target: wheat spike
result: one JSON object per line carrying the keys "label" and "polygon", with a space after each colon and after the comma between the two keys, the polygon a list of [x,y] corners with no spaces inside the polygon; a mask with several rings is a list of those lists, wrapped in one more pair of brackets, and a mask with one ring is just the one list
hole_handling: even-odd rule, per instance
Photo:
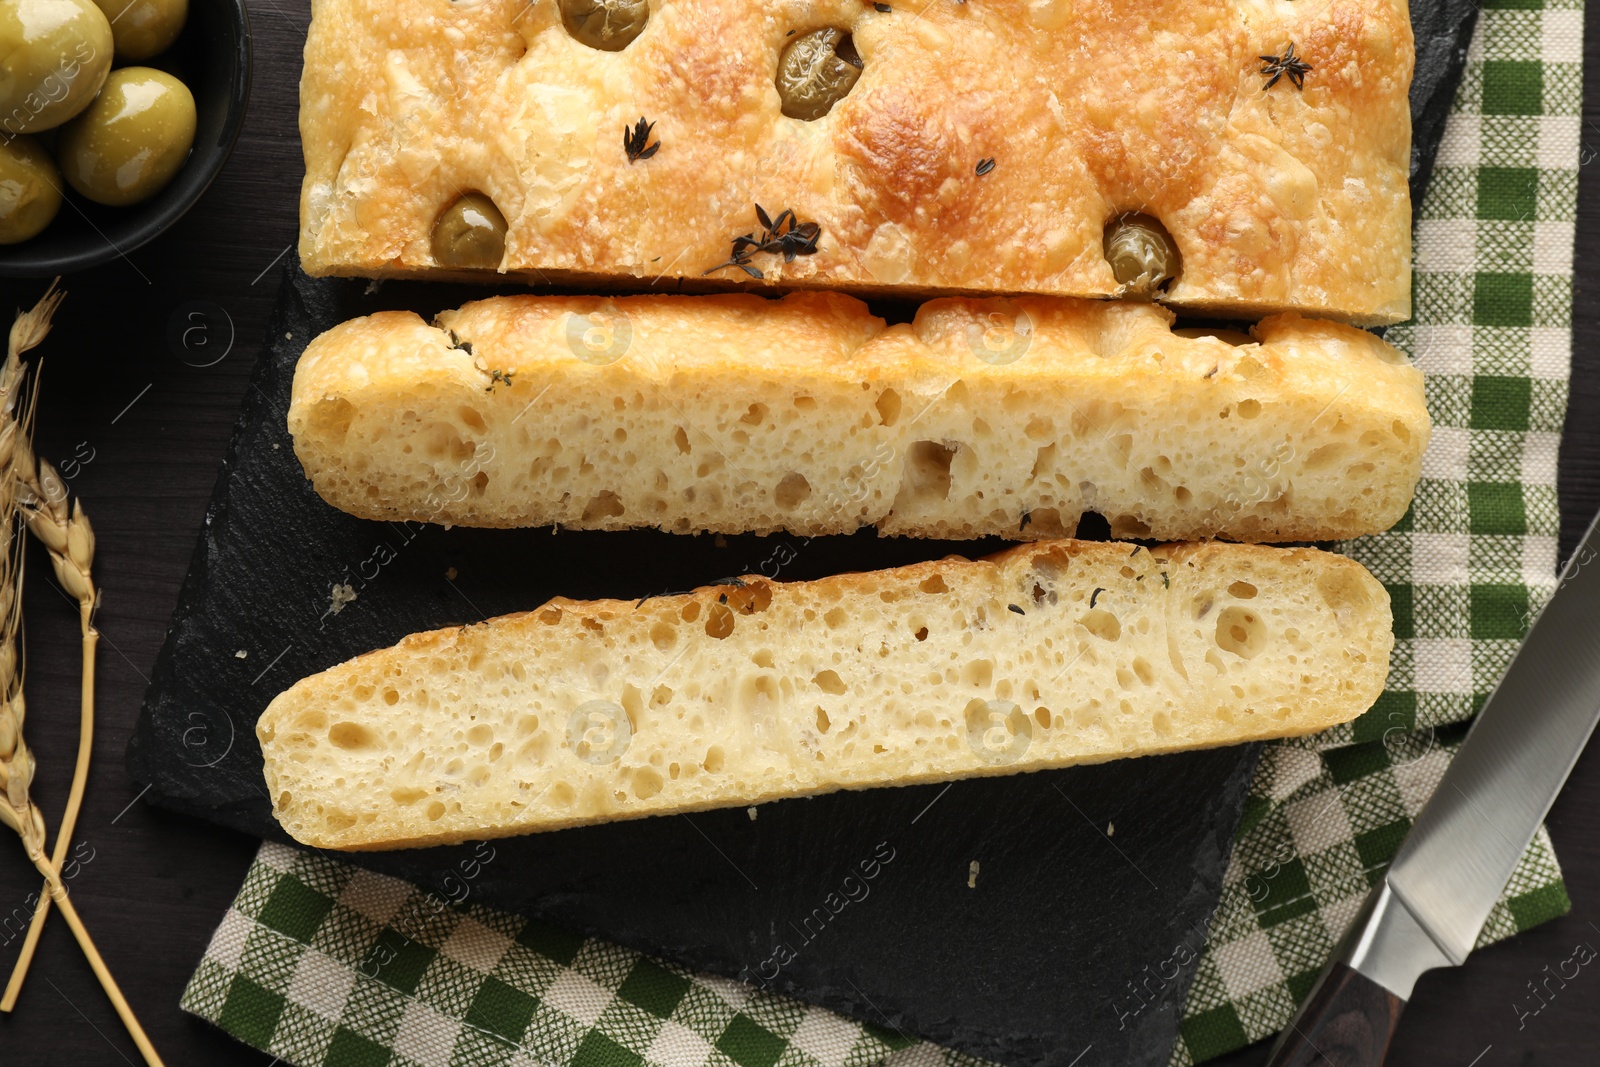
{"label": "wheat spike", "polygon": [[24,372],[19,355],[48,332],[48,316],[60,299],[50,293],[40,305],[47,309],[42,321],[36,311],[20,315],[10,330],[7,360],[0,368],[0,421],[5,425],[0,435],[0,537],[0,669],[0,786],[3,790],[0,819],[20,835],[31,856],[44,842],[34,839],[43,829],[32,810],[29,792],[36,766],[24,738],[25,703],[22,695],[21,660],[16,639],[21,619],[21,539],[18,535],[16,486],[12,476],[20,427],[18,421]]}

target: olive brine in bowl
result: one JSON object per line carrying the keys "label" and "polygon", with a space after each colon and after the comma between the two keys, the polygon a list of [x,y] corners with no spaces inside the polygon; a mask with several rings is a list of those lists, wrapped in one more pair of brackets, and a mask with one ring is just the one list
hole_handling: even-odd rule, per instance
{"label": "olive brine in bowl", "polygon": [[168,227],[194,203],[222,165],[242,123],[249,68],[248,28],[241,0],[0,0],[0,196],[0,275],[23,276],[62,273],[124,255]]}

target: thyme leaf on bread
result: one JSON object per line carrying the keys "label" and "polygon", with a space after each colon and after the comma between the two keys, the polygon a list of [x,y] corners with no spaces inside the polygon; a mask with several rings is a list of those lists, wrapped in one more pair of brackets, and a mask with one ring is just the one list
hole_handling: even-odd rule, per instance
{"label": "thyme leaf on bread", "polygon": [[755,279],[764,278],[763,272],[751,263],[752,256],[758,252],[781,254],[786,262],[791,262],[798,256],[810,256],[816,253],[822,227],[816,222],[800,222],[792,209],[785,209],[774,219],[758,204],[754,204],[755,213],[761,228],[759,236],[749,233],[734,237],[729,260],[704,272],[708,275],[729,267],[738,267]]}
{"label": "thyme leaf on bread", "polygon": [[1262,55],[1258,57],[1263,63],[1259,73],[1268,77],[1263,90],[1270,90],[1281,78],[1286,77],[1297,90],[1303,90],[1305,75],[1314,69],[1295,53],[1295,46],[1291,40],[1281,55]]}
{"label": "thyme leaf on bread", "polygon": [[472,358],[475,369],[489,377],[488,383],[485,387],[485,392],[492,392],[497,384],[512,385],[515,371],[508,371],[489,367],[483,356],[475,355],[471,341],[462,341],[452,328],[446,331],[450,341],[450,349],[463,351]]}
{"label": "thyme leaf on bread", "polygon": [[659,139],[650,144],[650,139],[655,123],[647,121],[642,115],[632,128],[625,127],[623,145],[630,164],[642,160],[648,160],[661,148]]}

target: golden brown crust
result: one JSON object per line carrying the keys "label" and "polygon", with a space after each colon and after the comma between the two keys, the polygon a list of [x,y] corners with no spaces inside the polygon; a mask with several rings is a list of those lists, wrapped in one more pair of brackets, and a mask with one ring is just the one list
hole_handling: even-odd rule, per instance
{"label": "golden brown crust", "polygon": [[[301,93],[301,129],[307,168],[301,207],[301,259],[312,274],[389,275],[436,271],[427,239],[434,219],[465,190],[492,197],[510,224],[503,269],[533,279],[633,284],[665,277],[695,282],[729,255],[731,238],[756,228],[752,204],[790,209],[823,228],[818,254],[786,263],[772,253],[755,256],[765,284],[927,294],[1017,292],[1104,297],[1118,289],[1101,251],[1104,224],[1124,211],[1145,210],[1166,223],[1184,257],[1171,302],[1245,317],[1292,309],[1368,323],[1395,322],[1409,314],[1408,90],[1414,49],[1405,5],[1393,0],[1334,0],[1325,6],[1236,0],[1010,0],[901,2],[885,14],[858,0],[758,4],[739,0],[654,0],[645,32],[621,53],[590,50],[564,31],[553,0],[315,0]],[[853,91],[821,120],[784,118],[772,73],[788,32],[826,24],[850,29],[866,66]],[[1259,55],[1280,53],[1290,40],[1313,68],[1299,91],[1286,80],[1265,91]],[[641,114],[657,123],[658,154],[630,165],[621,135]],[[730,268],[714,284],[750,283]],[[997,166],[978,177],[975,164],[992,156]]]}

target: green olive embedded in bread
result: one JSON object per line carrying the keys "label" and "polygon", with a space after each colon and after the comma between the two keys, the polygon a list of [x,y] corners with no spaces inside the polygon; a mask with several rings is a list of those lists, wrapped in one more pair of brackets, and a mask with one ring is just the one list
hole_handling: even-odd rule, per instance
{"label": "green olive embedded in bread", "polygon": [[194,138],[196,123],[195,101],[187,87],[172,75],[147,67],[129,67],[113,71],[92,104],[63,128],[57,150],[61,168],[68,183],[80,194],[100,204],[120,206],[136,203],[155,195],[168,184],[185,162]]}
{"label": "green olive embedded in bread", "polygon": [[504,254],[507,225],[505,218],[490,199],[482,193],[471,192],[464,195],[443,212],[435,222],[431,237],[431,248],[434,259],[440,266],[470,269],[498,269]]}
{"label": "green olive embedded in bread", "polygon": [[607,51],[621,51],[642,32],[649,18],[649,6],[647,0],[558,0],[564,25],[570,34],[581,43],[595,49]]}
{"label": "green olive embedded in bread", "polygon": [[0,143],[0,245],[16,244],[29,239],[43,230],[55,217],[62,199],[60,176],[47,152],[30,137],[20,136]]}
{"label": "green olive embedded in bread", "polygon": [[1104,253],[1117,281],[1124,288],[1119,295],[1137,299],[1150,300],[1177,276],[1181,262],[1179,253],[1168,231],[1158,219],[1142,213],[1120,215],[1106,227],[1104,238]]}
{"label": "green olive embedded in bread", "polygon": [[825,115],[850,92],[862,72],[863,64],[849,33],[834,27],[825,27],[795,37],[786,46],[780,57],[776,78],[783,114],[795,119],[814,120]]}
{"label": "green olive embedded in bread", "polygon": [[113,33],[106,15],[89,0],[0,0],[0,129],[6,136],[43,131],[60,125],[87,107],[106,79],[113,56]]}
{"label": "green olive embedded in bread", "polygon": [[166,50],[176,39],[185,24],[189,0],[94,0],[110,22],[116,59],[122,62],[147,60]]}

